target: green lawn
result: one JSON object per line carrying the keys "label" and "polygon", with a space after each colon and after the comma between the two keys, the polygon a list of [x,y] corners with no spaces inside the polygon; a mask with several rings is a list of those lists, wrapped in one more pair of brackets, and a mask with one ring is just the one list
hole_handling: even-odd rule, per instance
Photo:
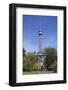
{"label": "green lawn", "polygon": [[24,71],[23,74],[24,75],[36,74],[39,74],[41,72],[37,71],[32,71],[30,72]]}

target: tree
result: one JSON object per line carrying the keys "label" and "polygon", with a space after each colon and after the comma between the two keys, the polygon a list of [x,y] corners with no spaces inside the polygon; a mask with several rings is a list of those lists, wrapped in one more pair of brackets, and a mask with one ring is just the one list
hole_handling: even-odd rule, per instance
{"label": "tree", "polygon": [[34,53],[27,53],[23,58],[23,70],[26,71],[32,71],[33,67],[32,69],[33,66],[34,61],[35,63],[36,58],[36,54]]}
{"label": "tree", "polygon": [[26,51],[23,47],[23,71],[31,71],[32,70],[32,66],[30,60],[29,59],[29,55],[26,54]]}
{"label": "tree", "polygon": [[[47,65],[46,65],[47,66],[47,70],[53,70],[54,71],[54,68],[57,69],[56,65],[57,65],[57,52],[55,48],[46,48],[46,49],[44,49],[44,53],[46,57],[45,59],[46,59],[46,63]],[[53,65],[54,63],[55,62],[56,64],[55,65]],[[52,69],[51,66],[52,66]],[[55,61],[56,61],[56,62]],[[56,71],[56,70],[55,71]]]}
{"label": "tree", "polygon": [[25,56],[26,52],[26,51],[23,47],[23,56]]}
{"label": "tree", "polygon": [[52,71],[57,72],[57,64],[56,59],[50,67]]}
{"label": "tree", "polygon": [[32,65],[28,57],[29,56],[25,56],[23,59],[23,71],[31,71],[32,69]]}

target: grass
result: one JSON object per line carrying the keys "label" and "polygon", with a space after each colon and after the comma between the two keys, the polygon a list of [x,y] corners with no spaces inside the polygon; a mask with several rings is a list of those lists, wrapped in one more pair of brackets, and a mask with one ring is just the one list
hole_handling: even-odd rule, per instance
{"label": "grass", "polygon": [[36,74],[39,74],[41,72],[37,71],[31,71],[27,72],[29,71],[24,71],[23,74],[24,75]]}

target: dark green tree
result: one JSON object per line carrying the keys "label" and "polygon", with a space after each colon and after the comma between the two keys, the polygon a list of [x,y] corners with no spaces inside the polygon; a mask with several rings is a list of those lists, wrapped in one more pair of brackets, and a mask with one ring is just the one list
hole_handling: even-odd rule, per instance
{"label": "dark green tree", "polygon": [[[45,50],[44,48],[44,53],[46,57],[45,60],[46,58],[46,62],[47,70],[48,70],[58,71],[56,70],[57,68],[57,50],[54,48],[46,48]],[[54,64],[55,62],[55,66]],[[54,69],[55,67],[55,70]]]}
{"label": "dark green tree", "polygon": [[23,58],[23,70],[26,71],[32,71],[32,67],[34,62],[35,62],[36,58],[36,54],[34,53],[27,53]]}
{"label": "dark green tree", "polygon": [[23,47],[23,56],[27,55],[26,54],[26,51]]}
{"label": "dark green tree", "polygon": [[31,71],[32,69],[32,65],[28,57],[29,56],[25,56],[23,59],[23,71]]}

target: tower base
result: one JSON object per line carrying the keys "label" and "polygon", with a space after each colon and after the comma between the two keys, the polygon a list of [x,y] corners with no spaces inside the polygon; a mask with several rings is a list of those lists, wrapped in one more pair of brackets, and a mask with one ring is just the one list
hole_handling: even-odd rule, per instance
{"label": "tower base", "polygon": [[39,63],[40,71],[42,71],[46,70],[46,69],[45,56],[44,55],[40,53],[41,54],[37,54],[37,60]]}

